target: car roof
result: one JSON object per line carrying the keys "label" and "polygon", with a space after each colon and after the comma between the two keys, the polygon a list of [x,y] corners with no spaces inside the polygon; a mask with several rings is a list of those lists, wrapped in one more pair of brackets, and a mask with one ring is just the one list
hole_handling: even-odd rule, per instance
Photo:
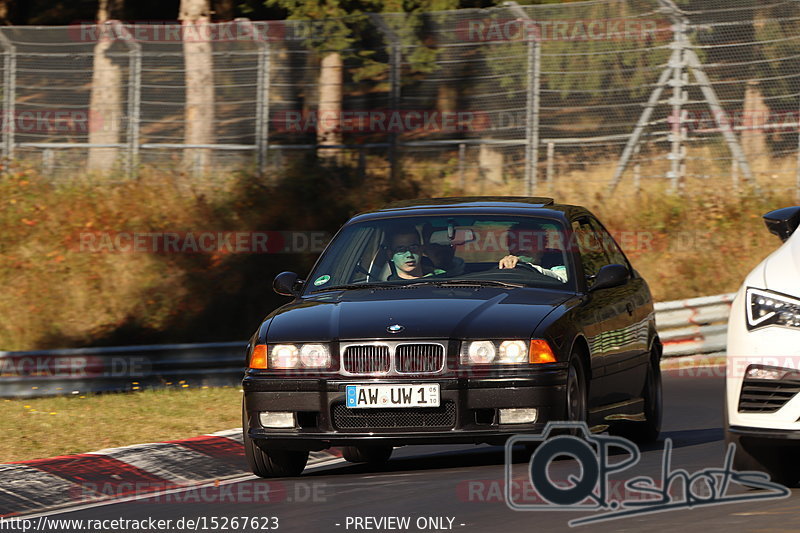
{"label": "car roof", "polygon": [[542,197],[526,197],[492,196],[490,197],[452,197],[406,200],[390,204],[382,208],[358,214],[349,220],[348,224],[374,219],[427,215],[476,214],[534,215],[565,220],[576,214],[590,214],[584,207],[565,204],[557,204],[552,198]]}

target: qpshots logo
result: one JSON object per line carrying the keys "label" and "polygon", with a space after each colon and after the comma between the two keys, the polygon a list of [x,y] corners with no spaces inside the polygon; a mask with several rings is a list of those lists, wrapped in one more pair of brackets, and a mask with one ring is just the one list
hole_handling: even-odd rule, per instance
{"label": "qpshots logo", "polygon": [[[507,440],[505,451],[505,503],[514,511],[594,511],[594,515],[574,519],[567,522],[572,526],[660,512],[753,500],[779,499],[788,497],[791,493],[786,487],[770,481],[767,473],[751,471],[739,472],[732,468],[735,444],[729,445],[721,468],[711,467],[691,473],[684,469],[672,467],[672,440],[665,439],[659,479],[644,475],[632,477],[624,481],[624,491],[613,490],[618,482],[613,476],[636,466],[642,457],[637,445],[623,437],[608,435],[592,435],[585,423],[569,422],[549,422],[541,435],[516,435]],[[528,481],[539,498],[523,498],[512,488],[518,484],[514,477],[512,454],[515,444],[532,444],[537,446],[527,465]],[[551,467],[555,460],[566,456],[580,466],[580,475],[568,475],[565,480],[559,480]],[[758,492],[736,492],[737,487],[763,489]]]}

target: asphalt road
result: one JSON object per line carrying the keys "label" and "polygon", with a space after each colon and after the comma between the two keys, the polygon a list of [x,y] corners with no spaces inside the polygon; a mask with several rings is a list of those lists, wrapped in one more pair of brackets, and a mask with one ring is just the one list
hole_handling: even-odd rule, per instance
{"label": "asphalt road", "polygon": [[[425,447],[399,448],[388,464],[380,469],[340,462],[308,469],[300,478],[279,480],[246,480],[203,491],[183,492],[151,499],[100,506],[51,516],[60,519],[170,519],[171,527],[159,529],[213,531],[219,526],[228,526],[227,531],[265,531],[276,523],[268,517],[277,517],[280,531],[314,532],[363,531],[568,531],[572,519],[599,515],[595,512],[554,511],[524,489],[511,492],[525,503],[540,505],[536,511],[512,511],[503,499],[504,448],[484,446]],[[670,372],[664,374],[665,418],[661,442],[642,451],[640,463],[612,477],[611,492],[629,502],[642,493],[621,492],[624,480],[647,475],[660,480],[665,437],[672,440],[671,470],[681,468],[692,474],[707,468],[722,468],[724,457],[722,418],[723,378],[719,369],[697,369],[693,377]],[[794,489],[788,499],[752,501],[685,508],[579,526],[577,530],[606,531],[756,531],[800,531],[800,490]],[[574,460],[555,460],[550,467],[551,476],[561,479],[569,473],[580,473]],[[521,448],[514,453],[513,478],[524,481],[529,455]],[[760,495],[765,492],[732,486],[728,494]],[[228,521],[232,517],[259,517],[245,526]],[[205,523],[189,524],[176,521],[204,517]],[[692,492],[703,497],[702,482],[697,482]],[[682,500],[683,492],[676,488],[673,501]],[[408,517],[408,526],[390,519]]]}

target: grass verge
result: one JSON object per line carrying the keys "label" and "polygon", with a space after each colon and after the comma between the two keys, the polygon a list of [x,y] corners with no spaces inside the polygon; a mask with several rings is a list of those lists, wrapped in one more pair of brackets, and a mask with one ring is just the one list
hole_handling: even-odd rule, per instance
{"label": "grass verge", "polygon": [[3,435],[0,445],[0,463],[26,460],[94,451],[99,449],[143,443],[186,438],[241,426],[241,393],[238,387],[172,390],[147,390],[135,393],[25,399],[5,399],[0,401],[0,431]]}

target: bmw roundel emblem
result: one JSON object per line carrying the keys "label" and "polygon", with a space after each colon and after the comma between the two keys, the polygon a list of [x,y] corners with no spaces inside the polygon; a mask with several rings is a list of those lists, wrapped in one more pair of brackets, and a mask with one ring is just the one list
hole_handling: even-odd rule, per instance
{"label": "bmw roundel emblem", "polygon": [[399,324],[395,324],[387,327],[387,331],[391,333],[398,333],[404,330],[406,328],[405,327]]}

